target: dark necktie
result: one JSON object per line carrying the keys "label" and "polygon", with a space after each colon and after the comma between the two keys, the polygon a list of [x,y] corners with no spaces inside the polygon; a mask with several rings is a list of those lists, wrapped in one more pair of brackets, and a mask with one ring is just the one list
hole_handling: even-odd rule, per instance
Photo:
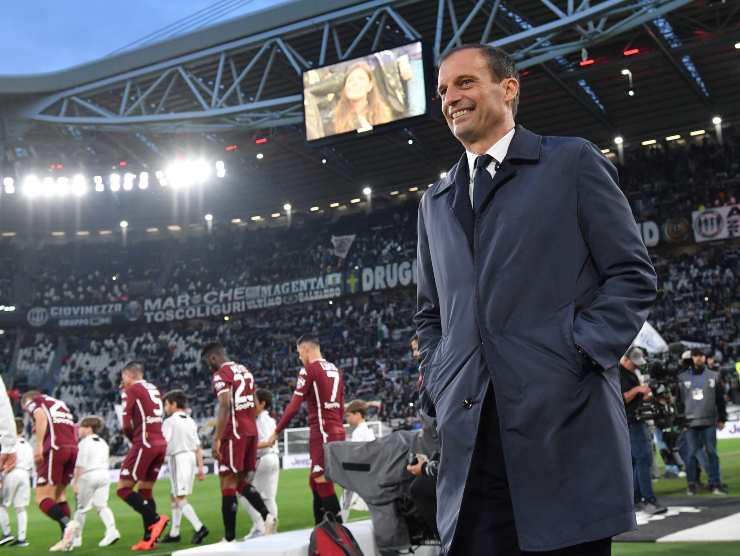
{"label": "dark necktie", "polygon": [[473,194],[473,207],[475,212],[478,212],[491,189],[493,182],[493,178],[487,169],[491,162],[495,160],[491,155],[485,154],[477,157],[474,164],[475,172]]}

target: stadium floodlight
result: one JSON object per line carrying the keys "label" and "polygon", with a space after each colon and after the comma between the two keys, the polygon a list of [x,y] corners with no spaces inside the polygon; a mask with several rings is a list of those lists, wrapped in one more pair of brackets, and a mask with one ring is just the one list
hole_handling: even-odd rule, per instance
{"label": "stadium floodlight", "polygon": [[692,137],[704,135],[707,132],[703,129],[698,129],[700,130],[694,130],[690,132],[690,136],[692,136]]}
{"label": "stadium floodlight", "polygon": [[740,42],[736,43],[735,42],[734,48],[740,50]]}
{"label": "stadium floodlight", "polygon": [[367,186],[363,188],[362,192],[364,195],[369,197],[371,195],[372,191],[372,189],[368,186]]}
{"label": "stadium floodlight", "polygon": [[52,177],[48,176],[44,177],[42,181],[41,192],[44,197],[50,197],[54,195],[56,191],[56,186],[55,181]]}
{"label": "stadium floodlight", "polygon": [[361,202],[361,199],[359,198],[354,198],[350,200],[350,204],[357,204]]}
{"label": "stadium floodlight", "polygon": [[134,185],[134,181],[137,175],[128,172],[124,174],[123,183],[123,188],[125,191],[129,191],[133,190]]}
{"label": "stadium floodlight", "polygon": [[204,183],[210,178],[211,172],[211,168],[209,164],[203,159],[199,159],[198,161],[192,162],[186,164],[186,168],[192,169],[192,171],[195,177],[195,181],[200,184]]}
{"label": "stadium floodlight", "polygon": [[327,163],[327,159],[326,158],[322,158],[321,161],[322,164],[326,164]]}
{"label": "stadium floodlight", "polygon": [[219,178],[224,178],[226,174],[225,163],[221,160],[217,161],[216,161],[215,165],[216,171],[216,176]]}
{"label": "stadium floodlight", "polygon": [[289,212],[293,211],[292,210],[292,205],[289,203],[285,203],[283,206],[284,211]]}
{"label": "stadium floodlight", "polygon": [[119,225],[122,230],[126,230],[127,229],[129,224],[128,223],[126,220],[122,220],[119,224]]}
{"label": "stadium floodlight", "polygon": [[109,177],[110,189],[111,191],[116,192],[120,191],[121,185],[121,178],[120,174],[116,173],[112,173]]}
{"label": "stadium floodlight", "polygon": [[271,216],[273,218],[279,218],[281,217],[281,213],[277,212],[276,213],[272,213]]}
{"label": "stadium floodlight", "polygon": [[722,118],[719,116],[714,116],[712,119],[712,123],[716,126],[720,125],[722,122]]}
{"label": "stadium floodlight", "polygon": [[448,172],[444,171],[440,173],[439,176],[440,179],[444,179],[447,175],[447,173]]}
{"label": "stadium floodlight", "polygon": [[409,138],[407,142],[409,146],[414,144],[414,140],[410,138],[410,140]]}
{"label": "stadium floodlight", "polygon": [[420,189],[418,187],[414,186],[409,188],[409,192],[416,192]]}
{"label": "stadium floodlight", "polygon": [[321,208],[317,206],[313,206],[309,208],[310,212],[318,212],[320,209]]}
{"label": "stadium floodlight", "polygon": [[631,71],[628,69],[622,69],[621,71],[621,75],[626,76],[631,75]]}
{"label": "stadium floodlight", "polygon": [[72,192],[75,196],[79,197],[83,195],[87,192],[87,186],[85,177],[81,174],[77,174],[73,177],[72,184]]}
{"label": "stadium floodlight", "polygon": [[641,142],[641,145],[644,146],[649,146],[654,145],[658,142],[654,139],[649,139]]}
{"label": "stadium floodlight", "polygon": [[264,158],[264,154],[262,153],[258,153],[257,152],[256,157],[258,160],[262,160]]}
{"label": "stadium floodlight", "polygon": [[58,196],[66,196],[70,192],[69,183],[69,178],[64,177],[57,178],[54,190],[54,194]]}
{"label": "stadium floodlight", "polygon": [[665,137],[666,141],[674,141],[682,138],[680,134],[674,134],[676,135],[672,135]]}
{"label": "stadium floodlight", "polygon": [[622,136],[616,136],[613,140],[616,145],[622,145],[624,141]]}
{"label": "stadium floodlight", "polygon": [[139,174],[138,186],[140,190],[144,190],[148,189],[149,183],[149,173],[144,171]]}
{"label": "stadium floodlight", "polygon": [[5,193],[8,194],[14,194],[15,192],[14,178],[9,176],[8,176],[3,179],[3,184]]}
{"label": "stadium floodlight", "polygon": [[209,223],[211,223],[213,220],[213,215],[209,213],[204,216],[204,220]]}
{"label": "stadium floodlight", "polygon": [[256,216],[252,216],[250,219],[255,222],[258,222],[262,220],[262,217],[258,215],[254,215]]}
{"label": "stadium floodlight", "polygon": [[33,198],[40,194],[41,190],[41,184],[38,178],[35,175],[31,174],[24,178],[22,187],[22,191],[25,196],[29,198]]}
{"label": "stadium floodlight", "polygon": [[332,208],[337,208],[341,205],[340,204],[339,202],[333,202],[329,205],[331,209]]}

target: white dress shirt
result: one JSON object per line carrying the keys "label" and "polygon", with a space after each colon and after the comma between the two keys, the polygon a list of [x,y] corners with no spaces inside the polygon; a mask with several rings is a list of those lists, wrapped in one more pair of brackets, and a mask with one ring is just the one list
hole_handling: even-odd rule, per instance
{"label": "white dress shirt", "polygon": [[[501,163],[506,157],[510,144],[515,132],[515,128],[513,128],[491,147],[485,154],[492,156],[495,161],[491,162],[486,169],[494,178],[496,171],[496,162]],[[476,154],[466,150],[467,159],[470,177],[469,186],[469,194],[472,207],[474,203],[474,174],[475,170],[474,166],[476,158],[481,155]]]}

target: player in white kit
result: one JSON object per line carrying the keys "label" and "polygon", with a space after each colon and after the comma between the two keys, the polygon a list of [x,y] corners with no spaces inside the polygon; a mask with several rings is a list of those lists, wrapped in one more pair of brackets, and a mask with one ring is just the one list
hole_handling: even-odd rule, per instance
{"label": "player in white kit", "polygon": [[[25,547],[30,546],[26,538],[28,517],[27,508],[30,502],[30,485],[31,475],[34,467],[33,450],[23,436],[23,418],[15,418],[15,425],[18,437],[16,453],[17,457],[16,466],[2,477],[0,513],[0,525],[3,535],[0,539],[0,546],[8,546]],[[12,537],[8,512],[11,506],[15,509],[17,521],[17,537]]]}
{"label": "player in white kit", "polygon": [[174,390],[164,395],[164,408],[168,418],[163,422],[162,432],[167,442],[166,458],[170,474],[172,510],[171,528],[167,536],[160,543],[180,543],[180,526],[183,515],[190,522],[194,531],[191,541],[192,544],[200,544],[209,533],[207,527],[201,522],[192,506],[187,500],[187,496],[192,495],[194,479],[201,481],[205,478],[203,455],[196,423],[185,411],[187,406],[187,395],[181,390]]}
{"label": "player in white kit", "polygon": [[82,419],[79,426],[79,434],[80,438],[73,482],[73,486],[77,499],[77,506],[75,517],[79,527],[72,544],[73,548],[82,547],[82,535],[87,512],[94,508],[98,514],[106,529],[104,537],[99,541],[98,546],[105,547],[112,545],[120,539],[121,535],[117,529],[114,516],[108,504],[110,486],[109,463],[109,447],[106,441],[99,436],[104,427],[104,422],[102,418],[97,416],[89,416]]}
{"label": "player in white kit", "polygon": [[[353,400],[346,406],[345,411],[348,423],[352,429],[351,442],[370,442],[376,439],[374,432],[369,427],[365,419],[369,408],[368,403],[362,400]],[[341,516],[344,522],[348,522],[350,510],[365,511],[369,511],[366,503],[355,493],[349,490],[345,490],[342,497],[341,504],[342,511]]]}
{"label": "player in white kit", "polygon": [[[271,446],[267,440],[276,430],[276,422],[270,415],[273,397],[270,391],[263,389],[257,389],[255,393],[256,397],[256,405],[255,409],[258,434],[257,466],[252,483],[263,499],[270,514],[277,518],[278,514],[276,499],[280,466],[279,465],[279,452],[277,443]],[[239,496],[240,503],[250,516],[253,525],[245,540],[265,535],[265,526],[264,521],[258,512],[249,504],[243,496]]]}

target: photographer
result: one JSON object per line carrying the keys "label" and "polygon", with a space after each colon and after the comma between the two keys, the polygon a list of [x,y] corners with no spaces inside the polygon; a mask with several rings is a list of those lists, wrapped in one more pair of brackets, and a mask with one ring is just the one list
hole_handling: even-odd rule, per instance
{"label": "photographer", "polygon": [[415,458],[407,465],[407,471],[416,477],[410,487],[410,493],[414,501],[418,512],[426,525],[434,534],[435,538],[439,538],[439,534],[437,530],[436,519],[437,500],[436,499],[436,485],[440,453],[435,453],[430,461],[424,454],[417,454]]}
{"label": "photographer", "polygon": [[652,459],[652,446],[650,433],[647,424],[639,417],[639,408],[643,401],[648,400],[652,397],[652,392],[649,386],[641,383],[637,369],[647,363],[643,351],[637,347],[631,347],[620,360],[620,376],[621,388],[624,400],[629,430],[633,470],[634,492],[634,498],[636,509],[651,515],[666,513],[667,508],[658,503],[653,491],[651,471]]}
{"label": "photographer", "polygon": [[687,427],[685,434],[688,447],[687,468],[688,495],[693,495],[697,493],[698,473],[696,457],[702,450],[706,450],[708,464],[706,470],[710,481],[709,486],[712,493],[716,495],[724,495],[728,493],[722,485],[720,478],[719,459],[717,453],[717,444],[716,431],[723,428],[727,418],[724,396],[720,383],[718,372],[710,370],[706,367],[706,356],[701,349],[693,349],[691,353],[692,367],[679,375],[679,391]]}

